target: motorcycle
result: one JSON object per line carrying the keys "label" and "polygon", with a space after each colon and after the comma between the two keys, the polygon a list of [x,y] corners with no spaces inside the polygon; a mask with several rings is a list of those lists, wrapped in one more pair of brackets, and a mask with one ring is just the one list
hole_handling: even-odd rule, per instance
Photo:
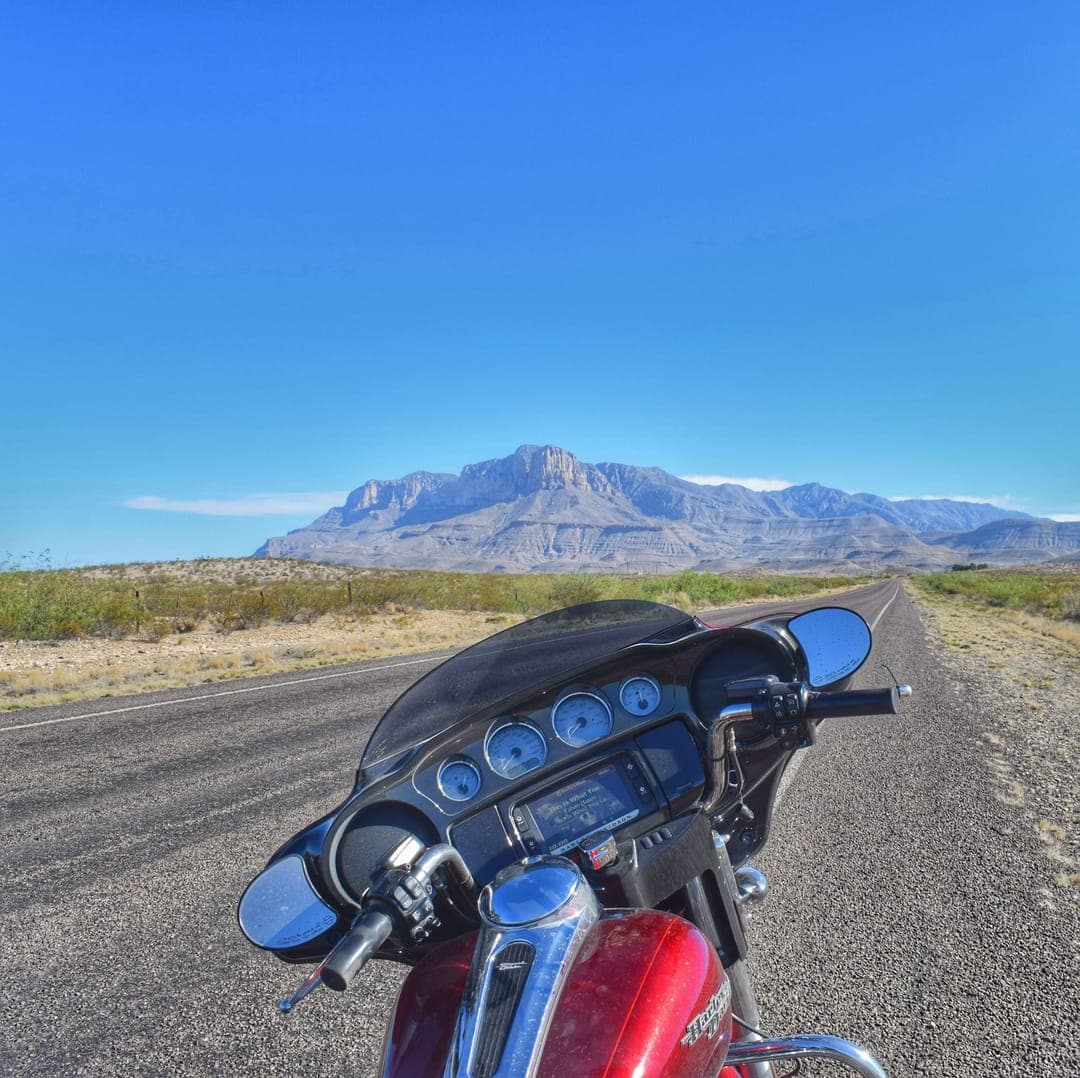
{"label": "motorcycle", "polygon": [[250,942],[289,963],[316,963],[281,1009],[289,1012],[318,987],[342,993],[372,957],[410,965],[386,1034],[381,1063],[384,1078],[431,1075],[477,1078],[517,1075],[660,1075],[766,1078],[782,1060],[830,1059],[863,1076],[883,1077],[884,1069],[863,1049],[838,1037],[810,1034],[771,1039],[763,1033],[747,964],[746,919],[767,891],[767,880],[747,863],[766,843],[781,776],[796,753],[811,746],[823,718],[897,713],[908,686],[853,692],[847,685],[871,651],[871,629],[856,612],[832,606],[717,628],[670,606],[640,601],[606,601],[571,607],[513,626],[455,655],[411,686],[382,716],[363,751],[352,792],[340,806],[281,845],[239,900],[238,924]]}

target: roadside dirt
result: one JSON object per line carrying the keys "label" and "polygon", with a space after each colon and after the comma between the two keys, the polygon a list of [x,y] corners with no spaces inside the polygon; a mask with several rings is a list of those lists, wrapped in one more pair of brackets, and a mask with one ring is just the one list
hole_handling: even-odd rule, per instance
{"label": "roadside dirt", "polygon": [[204,623],[189,633],[169,635],[161,640],[86,638],[58,641],[0,641],[0,709],[12,709],[162,689],[256,674],[273,673],[349,661],[466,646],[522,619],[516,615],[461,612],[402,610],[352,618],[329,616],[305,624],[270,624],[257,628],[223,633]]}
{"label": "roadside dirt", "polygon": [[941,651],[960,684],[969,686],[994,713],[993,729],[983,733],[985,766],[995,779],[998,800],[1022,812],[1056,868],[1056,883],[1080,895],[1080,787],[1077,783],[1077,768],[1080,757],[1080,635],[1069,625],[1021,614],[977,608],[961,600],[923,593],[909,584],[908,589],[941,644]]}

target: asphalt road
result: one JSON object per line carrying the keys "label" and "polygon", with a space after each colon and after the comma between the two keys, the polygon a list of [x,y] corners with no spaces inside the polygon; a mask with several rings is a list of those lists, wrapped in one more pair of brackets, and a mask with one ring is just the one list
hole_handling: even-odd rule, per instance
{"label": "asphalt road", "polygon": [[[3,961],[0,1072],[18,1074],[370,1074],[377,1065],[382,1033],[403,971],[383,962],[367,968],[348,997],[318,992],[286,1021],[273,1007],[303,973],[249,947],[239,934],[233,913],[240,891],[281,841],[344,798],[367,734],[390,702],[439,657],[353,664],[327,671],[5,714],[0,720],[5,785],[0,834],[5,886],[0,894],[0,957]],[[901,719],[859,720],[829,726],[787,790],[765,859],[774,892],[753,927],[754,961],[765,1022],[773,1033],[812,1030],[842,1033],[865,1042],[897,1075],[995,1073],[1000,1054],[1039,1075],[1074,1073],[1075,1058],[1075,910],[1047,897],[1045,858],[994,793],[975,753],[985,718],[946,677],[908,600],[891,581],[851,595],[850,602],[877,624],[875,652],[859,682],[884,685],[883,661],[917,689],[913,705]],[[708,616],[715,623],[743,618],[741,611]]]}

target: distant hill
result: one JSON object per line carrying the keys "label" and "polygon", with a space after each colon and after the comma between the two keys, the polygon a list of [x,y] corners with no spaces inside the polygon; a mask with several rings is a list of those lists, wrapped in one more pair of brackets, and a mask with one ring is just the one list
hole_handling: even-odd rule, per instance
{"label": "distant hill", "polygon": [[851,568],[937,568],[973,557],[994,564],[1013,564],[1080,553],[1080,527],[1040,520],[988,504],[940,500],[893,501],[868,493],[851,494],[812,483],[763,493],[733,484],[711,486],[688,482],[657,468],[614,463],[588,464],[559,447],[525,445],[509,456],[466,466],[459,475],[418,471],[399,479],[367,481],[352,492],[345,501],[305,527],[266,541],[256,557],[292,557],[358,565],[498,571],[663,571],[694,566],[722,571],[758,565],[796,570]]}

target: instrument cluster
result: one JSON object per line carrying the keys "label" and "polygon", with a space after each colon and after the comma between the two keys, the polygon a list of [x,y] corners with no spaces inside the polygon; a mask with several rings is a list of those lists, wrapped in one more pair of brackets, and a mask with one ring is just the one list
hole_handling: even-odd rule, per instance
{"label": "instrument cluster", "polygon": [[[545,728],[548,724],[559,742],[572,749],[584,747],[610,736],[615,726],[615,710],[607,695],[599,689],[575,687],[558,697],[545,720],[536,717],[504,716],[491,723],[484,738],[482,749],[483,762],[468,753],[459,753],[443,761],[437,770],[436,781],[439,791],[450,801],[461,804],[473,800],[483,790],[485,770],[502,779],[515,780],[543,766],[549,755],[549,740]],[[648,673],[636,673],[622,679],[616,693],[619,708],[633,720],[646,718],[657,712],[662,703],[663,692],[657,679]]]}

